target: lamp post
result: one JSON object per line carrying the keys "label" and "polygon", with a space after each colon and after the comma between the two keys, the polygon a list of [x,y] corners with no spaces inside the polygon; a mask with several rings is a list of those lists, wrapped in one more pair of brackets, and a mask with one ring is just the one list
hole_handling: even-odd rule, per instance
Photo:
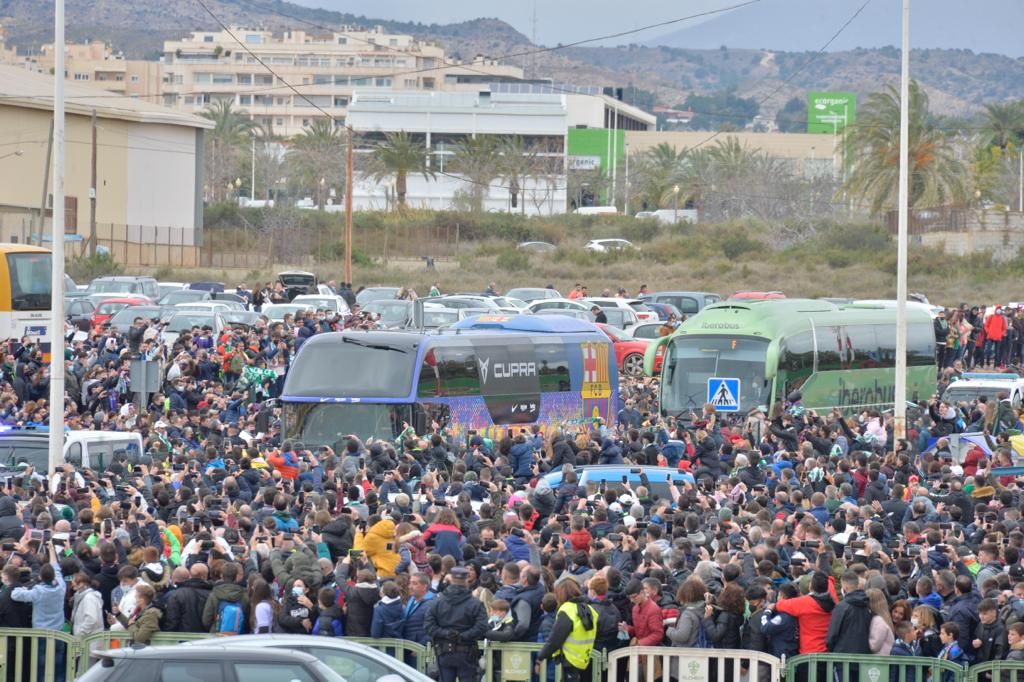
{"label": "lamp post", "polygon": [[906,358],[907,336],[906,323],[908,228],[909,174],[909,35],[910,0],[903,0],[902,26],[900,123],[898,227],[896,335],[896,352],[894,398],[894,439],[900,439],[906,436]]}
{"label": "lamp post", "polygon": [[256,162],[255,158],[256,142],[256,132],[254,128],[252,131],[251,165],[251,176],[250,201],[255,202],[255,174]]}
{"label": "lamp post", "polygon": [[677,184],[673,186],[673,204],[674,218],[673,220],[674,224],[678,224],[678,196],[680,189],[679,185]]}
{"label": "lamp post", "polygon": [[50,343],[48,472],[51,477],[55,475],[57,467],[63,465],[65,393],[64,320],[64,283],[65,261],[64,255],[65,209],[65,98],[64,94],[65,50],[65,15],[64,0],[55,0],[54,37],[53,170],[53,194],[51,258],[51,304],[49,331]]}

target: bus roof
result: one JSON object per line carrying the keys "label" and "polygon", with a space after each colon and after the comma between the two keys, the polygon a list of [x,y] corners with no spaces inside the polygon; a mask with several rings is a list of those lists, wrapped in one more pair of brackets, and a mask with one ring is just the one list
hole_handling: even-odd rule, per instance
{"label": "bus roof", "polygon": [[50,249],[42,247],[31,245],[16,243],[12,243],[0,242],[0,253],[51,253]]}
{"label": "bus roof", "polygon": [[469,317],[451,326],[456,330],[473,330],[514,331],[532,333],[550,333],[555,334],[578,333],[594,333],[599,332],[596,326],[592,323],[565,315],[503,315],[498,314]]}
{"label": "bus roof", "polygon": [[[697,315],[692,317],[681,325],[676,334],[707,333],[711,334],[748,333],[754,332],[767,338],[803,331],[807,328],[809,319],[813,319],[816,325],[829,325],[872,324],[894,322],[895,309],[879,306],[857,305],[838,305],[824,300],[812,299],[737,300],[733,299],[707,306]],[[911,322],[930,322],[930,318],[923,310],[907,308],[907,319]]]}

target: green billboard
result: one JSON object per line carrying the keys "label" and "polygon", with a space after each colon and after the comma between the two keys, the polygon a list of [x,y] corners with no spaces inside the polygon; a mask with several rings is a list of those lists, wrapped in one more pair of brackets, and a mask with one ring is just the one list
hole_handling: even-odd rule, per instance
{"label": "green billboard", "polygon": [[808,97],[808,133],[829,134],[838,134],[855,121],[856,109],[856,94],[844,92],[809,92]]}

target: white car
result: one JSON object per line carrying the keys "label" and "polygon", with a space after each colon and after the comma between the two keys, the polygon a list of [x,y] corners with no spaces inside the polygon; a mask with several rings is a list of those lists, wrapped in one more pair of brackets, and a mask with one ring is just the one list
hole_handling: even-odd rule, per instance
{"label": "white car", "polygon": [[285,315],[290,314],[294,317],[296,313],[310,311],[312,307],[301,304],[284,303],[276,304],[264,305],[259,313],[264,316],[271,322],[280,322],[284,320]]}
{"label": "white car", "polygon": [[634,251],[638,248],[626,239],[609,238],[607,239],[594,239],[587,242],[584,246],[584,250],[599,253],[606,253],[618,251]]}
{"label": "white car", "polygon": [[175,311],[181,311],[217,313],[221,313],[231,311],[232,307],[222,302],[212,301],[196,301],[198,302],[180,303],[173,306]]}
{"label": "white car", "polygon": [[316,294],[308,294],[297,296],[290,302],[295,305],[303,305],[316,310],[322,309],[340,313],[343,315],[348,315],[350,311],[349,306],[342,297],[335,295],[328,296]]}
{"label": "white car", "polygon": [[589,312],[592,306],[579,301],[563,298],[546,298],[536,300],[531,302],[527,305],[527,309],[535,313],[543,311],[567,310]]}
{"label": "white car", "polygon": [[545,299],[563,298],[557,290],[549,288],[534,288],[526,287],[524,288],[514,288],[507,291],[505,297],[518,299],[527,303],[531,303],[538,300]]}
{"label": "white car", "polygon": [[457,294],[432,298],[431,302],[450,308],[480,310],[482,314],[519,314],[523,311],[501,298],[468,294]]}
{"label": "white car", "polygon": [[629,309],[636,313],[637,318],[641,322],[658,322],[659,318],[656,312],[646,306],[642,300],[636,299],[612,297],[591,297],[583,300],[589,304],[594,304],[605,309],[612,308]]}
{"label": "white car", "polygon": [[652,340],[660,338],[660,331],[664,324],[663,322],[645,322],[634,326],[628,331],[628,335],[635,339]]}
{"label": "white car", "polygon": [[223,318],[215,311],[185,311],[176,312],[168,319],[167,324],[162,333],[162,343],[170,348],[182,333],[190,331],[194,327],[201,327],[208,326],[212,329],[214,339],[218,338],[225,325]]}
{"label": "white car", "polygon": [[942,398],[952,403],[965,402],[971,402],[981,396],[985,396],[991,400],[995,400],[1000,393],[1005,393],[1011,406],[1020,407],[1024,401],[1024,379],[1014,373],[982,372],[978,373],[964,373],[960,379],[950,384],[944,392]]}

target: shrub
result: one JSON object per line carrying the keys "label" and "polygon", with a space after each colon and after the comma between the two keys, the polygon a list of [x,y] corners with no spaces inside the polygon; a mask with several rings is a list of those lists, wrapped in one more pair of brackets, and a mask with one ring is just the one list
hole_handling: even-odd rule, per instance
{"label": "shrub", "polygon": [[510,272],[523,272],[529,269],[530,265],[530,257],[525,253],[511,247],[500,252],[496,259],[496,263],[497,267]]}
{"label": "shrub", "polygon": [[87,283],[98,277],[119,275],[123,274],[123,267],[115,261],[109,252],[98,252],[94,255],[84,255],[72,260],[65,270],[76,282]]}

